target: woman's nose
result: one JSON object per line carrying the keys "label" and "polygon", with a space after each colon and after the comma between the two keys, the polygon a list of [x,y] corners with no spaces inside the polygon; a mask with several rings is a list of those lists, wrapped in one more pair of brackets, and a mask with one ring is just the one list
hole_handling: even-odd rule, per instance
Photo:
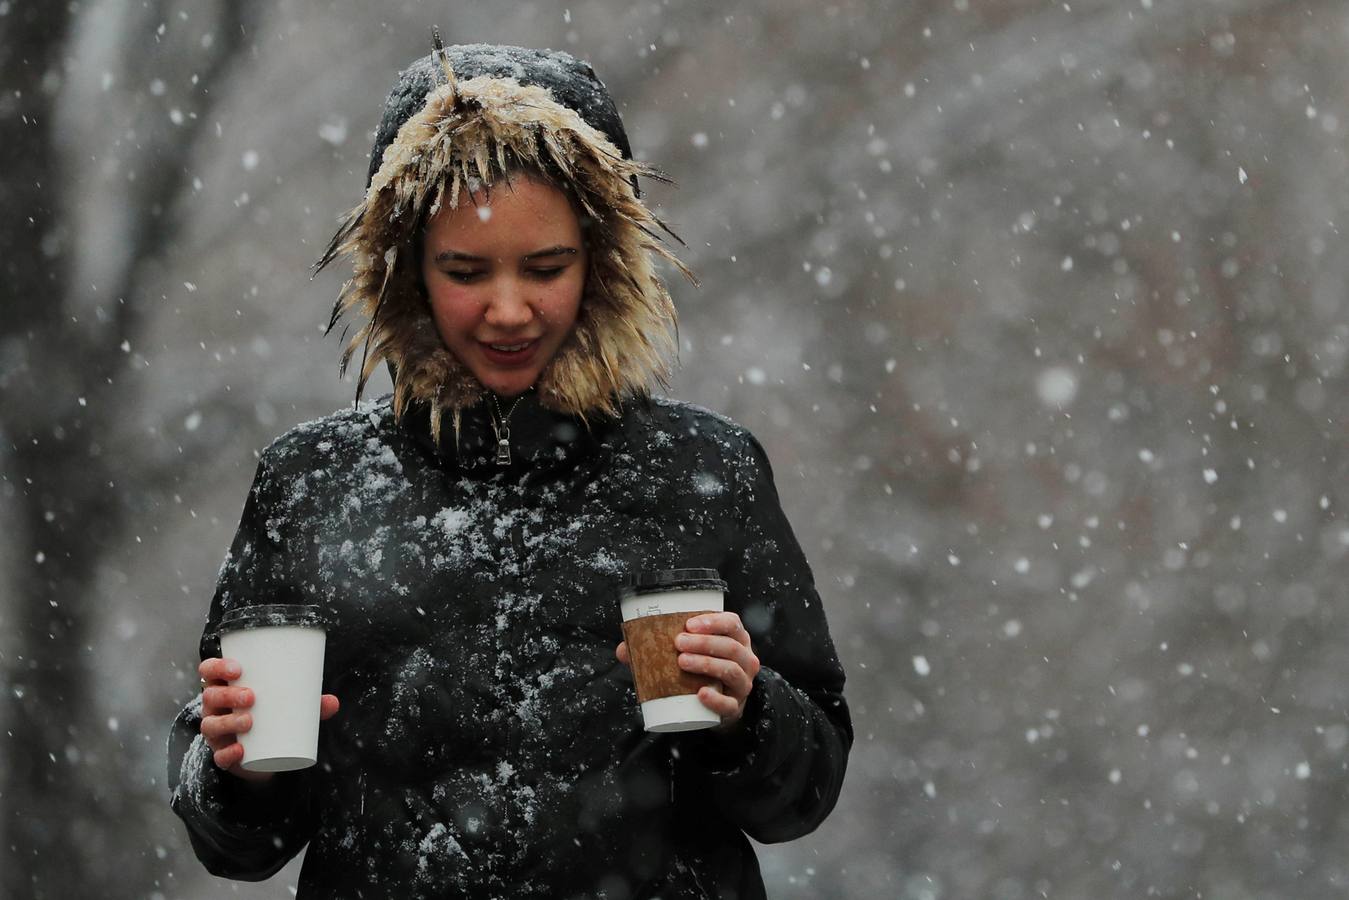
{"label": "woman's nose", "polygon": [[502,328],[516,328],[528,324],[534,317],[534,313],[528,301],[525,286],[515,279],[505,279],[498,290],[494,294],[483,316],[488,324]]}

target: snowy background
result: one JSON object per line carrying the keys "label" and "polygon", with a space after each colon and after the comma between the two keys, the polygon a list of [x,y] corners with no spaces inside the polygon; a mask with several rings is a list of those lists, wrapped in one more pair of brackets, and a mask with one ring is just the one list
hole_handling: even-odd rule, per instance
{"label": "snowy background", "polygon": [[379,107],[399,68],[428,51],[432,23],[452,42],[490,41],[565,49],[590,60],[620,102],[636,153],[671,172],[680,188],[649,185],[651,201],[682,236],[702,288],[669,278],[681,313],[682,371],[671,393],[726,412],[758,434],[773,459],[784,504],[813,563],[848,677],[858,737],[839,809],[814,836],[761,852],[773,898],[1328,897],[1349,893],[1346,749],[1349,745],[1349,519],[1349,264],[1341,232],[1349,215],[1349,7],[1337,0],[971,0],[513,4],[170,0],[0,0],[0,204],[5,273],[0,348],[0,894],[7,898],[290,897],[299,862],[260,886],[214,880],[200,868],[166,802],[163,743],[172,715],[195,690],[196,639],[261,446],[291,426],[350,403],[355,385],[337,379],[338,339],[320,335],[342,274],[307,271],[361,189]]}

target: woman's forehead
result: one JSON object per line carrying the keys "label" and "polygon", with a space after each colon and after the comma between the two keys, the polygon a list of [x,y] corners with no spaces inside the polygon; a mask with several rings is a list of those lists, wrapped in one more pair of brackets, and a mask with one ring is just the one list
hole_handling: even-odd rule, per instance
{"label": "woman's forehead", "polygon": [[509,183],[502,183],[467,197],[460,196],[457,207],[442,207],[427,223],[427,239],[439,249],[442,244],[461,252],[479,255],[484,248],[499,248],[502,253],[524,247],[527,254],[543,247],[569,243],[579,238],[580,223],[567,197],[556,188],[531,180],[516,179]]}

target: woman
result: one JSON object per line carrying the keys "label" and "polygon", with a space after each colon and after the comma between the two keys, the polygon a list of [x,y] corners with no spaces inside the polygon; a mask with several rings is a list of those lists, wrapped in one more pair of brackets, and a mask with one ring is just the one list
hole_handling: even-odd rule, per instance
{"label": "woman", "polygon": [[[178,715],[170,740],[171,799],[199,858],[217,876],[267,879],[308,843],[299,897],[764,897],[750,841],[786,841],[814,829],[836,802],[852,737],[841,671],[808,566],[780,508],[765,455],[752,436],[723,417],[649,394],[673,350],[674,311],[651,262],[659,254],[683,269],[655,238],[662,225],[639,200],[636,176],[660,176],[632,158],[613,100],[588,66],[565,54],[479,45],[444,49],[404,71],[388,100],[375,145],[367,193],[319,264],[346,254],[355,266],[333,316],[359,311],[368,321],[344,351],[343,366],[362,348],[361,386],[383,358],[395,382],[392,393],[293,429],[264,450],[199,645],[203,692]],[[250,692],[230,686],[239,666],[220,657],[216,626],[228,609],[277,601],[323,605],[330,618],[318,767],[271,776],[243,771],[237,735],[249,728]],[[698,695],[722,720],[713,730],[661,736],[642,731],[614,594],[623,577],[648,570],[716,567],[728,584],[726,612],[695,617],[677,639],[682,667],[720,682]]]}

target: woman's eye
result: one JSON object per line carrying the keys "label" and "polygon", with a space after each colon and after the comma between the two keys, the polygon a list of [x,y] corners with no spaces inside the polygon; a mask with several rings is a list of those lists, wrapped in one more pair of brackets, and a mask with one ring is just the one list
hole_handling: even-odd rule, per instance
{"label": "woman's eye", "polygon": [[473,281],[481,275],[481,272],[471,271],[447,271],[445,276],[458,283],[465,284]]}
{"label": "woman's eye", "polygon": [[529,270],[535,277],[543,279],[550,279],[556,276],[564,270],[564,267],[558,266],[556,267],[536,268]]}

